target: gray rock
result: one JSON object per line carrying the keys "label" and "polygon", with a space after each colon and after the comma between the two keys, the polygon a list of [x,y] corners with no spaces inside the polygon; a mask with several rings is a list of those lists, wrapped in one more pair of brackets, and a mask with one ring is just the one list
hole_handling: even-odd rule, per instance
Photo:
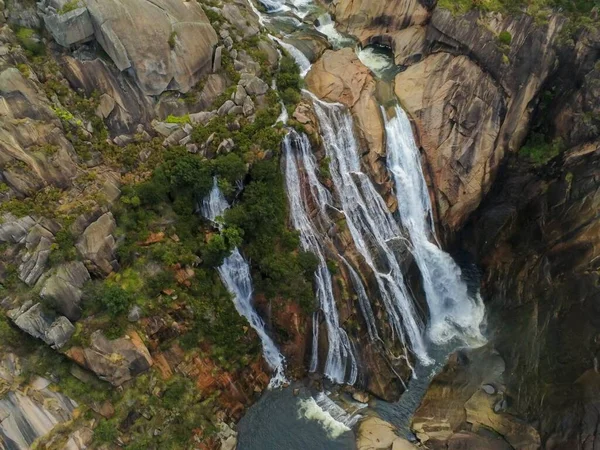
{"label": "gray rock", "polygon": [[233,95],[233,100],[235,104],[240,106],[243,105],[245,100],[248,96],[244,87],[238,84],[236,90],[236,91]]}
{"label": "gray rock", "polygon": [[14,215],[8,213],[3,215],[0,221],[0,242],[19,243],[23,242],[26,238],[29,231],[35,224],[35,220],[29,216],[25,216],[17,219]]}
{"label": "gray rock", "polygon": [[82,289],[85,283],[90,279],[90,275],[84,264],[79,261],[63,264],[51,275],[45,281],[40,294],[43,299],[53,306],[55,310],[62,314],[72,321],[78,320],[81,316],[80,302],[83,293]]}
{"label": "gray rock", "polygon": [[218,46],[215,51],[213,62],[213,66],[212,70],[214,74],[215,73],[221,70],[222,66],[222,56],[223,46]]}
{"label": "gray rock", "polygon": [[242,35],[245,38],[258,34],[260,30],[259,30],[257,21],[254,15],[250,14],[243,15],[239,8],[235,5],[231,3],[228,3],[223,6],[222,11],[223,17],[235,27]]}
{"label": "gray rock", "polygon": [[191,137],[192,136],[188,135],[179,141],[179,144],[184,146],[190,143],[191,141]]}
{"label": "gray rock", "polygon": [[87,8],[81,7],[63,14],[49,12],[43,15],[44,22],[46,27],[57,43],[64,47],[68,47],[74,44],[85,42],[92,39],[94,35],[94,28]]}
{"label": "gray rock", "polygon": [[115,101],[113,97],[108,94],[104,93],[100,97],[98,106],[95,113],[98,117],[105,119],[111,114],[115,107]]}
{"label": "gray rock", "polygon": [[489,395],[493,395],[497,392],[495,387],[493,385],[489,384],[485,384],[483,385],[482,386],[482,390]]}
{"label": "gray rock", "polygon": [[188,144],[186,145],[186,149],[189,153],[193,154],[197,154],[199,149],[198,150],[198,146],[195,144]]}
{"label": "gray rock", "polygon": [[121,71],[131,69],[141,89],[148,95],[158,95],[168,89],[186,92],[204,75],[212,70],[213,49],[217,42],[217,36],[199,3],[195,2],[182,2],[178,0],[137,0],[133,1],[111,0],[85,0],[94,27],[96,39]]}
{"label": "gray rock", "polygon": [[142,311],[140,307],[136,305],[131,308],[131,309],[128,314],[127,318],[129,322],[135,322],[139,321],[142,317]]}
{"label": "gray rock", "polygon": [[231,100],[227,100],[218,110],[217,112],[219,116],[223,116],[227,114],[231,108],[235,107],[235,103]]}
{"label": "gray rock", "polygon": [[62,316],[55,318],[44,312],[42,305],[39,303],[34,304],[30,300],[17,309],[8,311],[7,316],[11,318],[17,327],[34,337],[41,340],[56,349],[60,349],[70,338],[76,329],[66,317]]}
{"label": "gray rock", "polygon": [[126,134],[121,134],[123,135],[116,136],[113,140],[114,144],[118,146],[123,147],[135,141],[135,139],[133,136]]}
{"label": "gray rock", "polygon": [[189,116],[192,123],[196,125],[201,124],[201,125],[205,125],[213,118],[217,116],[217,112],[215,111],[210,111],[208,112],[200,112],[192,114]]}
{"label": "gray rock", "polygon": [[115,253],[117,245],[113,235],[116,228],[116,224],[112,213],[109,212],[102,215],[99,219],[92,223],[87,227],[78,241],[76,247],[89,270],[99,276],[106,276],[119,268],[118,263],[115,258]]}
{"label": "gray rock", "polygon": [[189,123],[185,123],[187,124],[184,124],[183,129],[185,132],[185,133],[189,134],[193,131],[193,127]]}
{"label": "gray rock", "polygon": [[26,251],[22,258],[22,262],[19,266],[18,270],[20,279],[25,283],[30,286],[34,285],[43,273],[51,251],[51,246],[54,241],[54,236],[50,231],[39,224],[37,224],[30,229],[25,242]]}
{"label": "gray rock", "polygon": [[179,124],[162,122],[155,120],[151,122],[152,129],[158,133],[165,137],[167,137],[180,128]]}
{"label": "gray rock", "polygon": [[230,152],[235,147],[235,143],[234,142],[231,138],[228,138],[224,140],[219,144],[217,151],[218,154],[226,154]]}
{"label": "gray rock", "polygon": [[167,146],[174,145],[178,143],[184,138],[188,135],[187,134],[182,128],[179,128],[163,141],[162,145],[166,147]]}
{"label": "gray rock", "polygon": [[268,84],[261,79],[255,76],[253,76],[246,81],[245,80],[243,85],[246,91],[250,95],[262,95],[267,93],[269,88]]}
{"label": "gray rock", "polygon": [[228,36],[223,41],[224,44],[228,51],[229,50],[233,47],[233,40],[232,38]]}
{"label": "gray rock", "polygon": [[228,112],[229,115],[239,115],[243,114],[243,107],[241,106],[233,106]]}
{"label": "gray rock", "polygon": [[243,106],[243,115],[247,117],[255,113],[255,106],[253,101],[252,101],[251,97],[248,96],[244,101]]}

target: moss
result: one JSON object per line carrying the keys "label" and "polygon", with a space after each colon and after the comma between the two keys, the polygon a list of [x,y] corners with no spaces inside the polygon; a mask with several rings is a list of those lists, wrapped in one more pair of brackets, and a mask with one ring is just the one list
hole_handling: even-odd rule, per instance
{"label": "moss", "polygon": [[62,15],[79,8],[80,4],[79,0],[71,0],[67,2],[58,10],[58,15]]}
{"label": "moss", "polygon": [[532,133],[523,147],[520,149],[519,154],[527,159],[536,165],[542,165],[549,161],[561,153],[565,149],[563,141],[559,138],[549,142],[543,135],[536,133]]}
{"label": "moss", "polygon": [[169,47],[172,49],[174,49],[176,44],[177,34],[177,32],[176,31],[172,31],[169,36],[168,41]]}
{"label": "moss", "polygon": [[26,64],[17,64],[17,68],[21,73],[24,77],[29,78],[31,74],[31,72],[29,66]]}
{"label": "moss", "polygon": [[501,44],[506,45],[510,45],[512,41],[512,37],[511,33],[505,30],[505,31],[500,32],[498,36],[498,40]]}

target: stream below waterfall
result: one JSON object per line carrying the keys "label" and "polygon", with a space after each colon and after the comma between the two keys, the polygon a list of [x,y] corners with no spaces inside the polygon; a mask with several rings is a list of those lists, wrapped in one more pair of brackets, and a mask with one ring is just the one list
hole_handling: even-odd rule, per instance
{"label": "stream below waterfall", "polygon": [[[318,180],[318,167],[308,137],[293,130],[289,131],[282,145],[284,171],[289,204],[291,225],[298,231],[303,249],[317,255],[318,267],[314,275],[315,293],[319,306],[313,317],[313,337],[309,371],[321,373],[327,381],[339,385],[353,385],[360,377],[359,351],[349,337],[338,316],[332,276],[327,264],[335,247],[327,232],[333,227],[331,210],[344,217],[355,248],[364,266],[371,272],[393,334],[403,349],[402,359],[414,359],[413,375],[399,401],[395,403],[374,400],[369,405],[343,400],[342,395],[314,392],[298,381],[287,387],[266,390],[258,402],[249,409],[238,425],[238,450],[317,450],[356,449],[356,439],[353,429],[363,415],[377,415],[397,427],[398,434],[410,440],[414,439],[410,426],[411,419],[433,378],[444,366],[449,354],[461,347],[476,347],[486,342],[479,329],[484,319],[484,309],[478,293],[478,278],[464,279],[469,275],[437,243],[428,189],[421,169],[420,154],[413,137],[409,119],[399,106],[381,111],[385,125],[388,170],[399,205],[397,213],[391,212],[367,173],[363,172],[360,155],[364,152],[355,136],[352,116],[345,106],[323,102],[308,91],[304,95],[313,104],[331,174],[331,183],[327,188]],[[268,29],[270,38],[294,58],[304,78],[312,66],[308,57],[290,43],[283,29],[278,29],[277,23],[296,23],[295,28],[323,34],[334,49],[357,46],[355,40],[337,31],[330,16],[306,0],[258,0],[266,14],[251,3],[252,10],[259,16],[259,23]],[[361,269],[351,260],[340,254],[332,256],[347,269],[372,343],[382,342]],[[372,45],[364,48],[356,47],[357,56],[380,80],[389,81],[398,70],[390,50],[382,46]],[[411,252],[418,268],[430,316],[424,321],[417,312],[411,290],[403,276],[402,251]],[[254,310],[245,314],[262,339],[265,358],[274,371],[274,379],[283,379],[283,362],[276,368],[269,356],[270,339],[260,318],[253,324]],[[328,345],[327,354],[318,353],[319,327],[326,332]],[[279,121],[287,123],[287,114],[284,109]],[[221,269],[223,280],[229,285],[226,276]]]}

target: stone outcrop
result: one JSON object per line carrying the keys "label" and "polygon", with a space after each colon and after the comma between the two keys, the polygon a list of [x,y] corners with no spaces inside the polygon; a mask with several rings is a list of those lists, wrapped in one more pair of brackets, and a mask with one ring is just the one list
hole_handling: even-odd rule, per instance
{"label": "stone outcrop", "polygon": [[600,350],[596,339],[600,325],[596,319],[599,280],[600,222],[597,213],[600,207],[600,192],[597,173],[600,162],[600,141],[572,149],[564,157],[564,161],[555,161],[538,174],[526,171],[514,165],[498,180],[500,188],[485,202],[464,232],[463,241],[486,271],[482,294],[488,311],[490,332],[495,336],[494,344],[507,361],[506,390],[510,412],[523,416],[538,418],[545,448],[554,449],[578,448],[584,440],[595,440],[594,424],[598,421],[598,404],[600,380],[593,369]]}
{"label": "stone outcrop", "polygon": [[92,334],[89,347],[82,348],[74,347],[67,351],[67,355],[76,362],[96,374],[99,378],[117,387],[152,367],[153,362],[148,350],[137,333],[132,331],[125,337],[114,340],[108,340],[99,330]]}
{"label": "stone outcrop", "polygon": [[31,448],[37,439],[50,433],[56,426],[72,420],[75,414],[76,403],[64,395],[53,390],[50,381],[40,377],[34,377],[28,384],[20,389],[13,389],[12,387],[22,375],[19,358],[15,355],[9,353],[0,360],[0,392],[4,392],[3,387],[9,387],[8,393],[0,396],[0,445],[4,448],[18,450],[26,450]]}
{"label": "stone outcrop", "polygon": [[90,271],[100,276],[105,276],[118,269],[118,264],[115,255],[117,245],[113,234],[116,228],[116,223],[112,214],[109,211],[101,216],[87,227],[77,242],[76,246],[86,265]]}
{"label": "stone outcrop", "polygon": [[81,316],[80,302],[83,293],[82,289],[86,281],[90,280],[90,276],[84,264],[79,261],[62,264],[45,281],[39,296],[47,302],[57,311],[73,321],[78,320]]}
{"label": "stone outcrop", "polygon": [[43,306],[39,303],[35,303],[28,301],[16,309],[9,310],[7,314],[20,329],[32,336],[43,341],[54,348],[59,349],[65,345],[75,331],[73,324],[64,316],[58,316],[45,310]]}
{"label": "stone outcrop", "polygon": [[84,7],[62,14],[50,5],[46,5],[45,18],[46,26],[59,44],[66,46],[93,38],[99,43],[120,71],[129,70],[135,77],[141,90],[148,95],[157,95],[167,90],[178,90],[186,93],[201,77],[212,69],[213,49],[217,42],[217,36],[199,3],[174,0],[147,1],[139,0],[125,2],[118,0],[87,0]]}
{"label": "stone outcrop", "polygon": [[54,236],[52,231],[38,223],[30,229],[25,240],[25,249],[21,259],[21,263],[18,268],[19,278],[25,283],[30,286],[34,285],[45,271],[46,266],[51,250],[51,246],[54,241]]}

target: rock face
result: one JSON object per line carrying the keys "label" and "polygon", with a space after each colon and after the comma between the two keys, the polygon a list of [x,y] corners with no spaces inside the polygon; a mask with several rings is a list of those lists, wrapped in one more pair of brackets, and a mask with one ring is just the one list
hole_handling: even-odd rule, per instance
{"label": "rock face", "polygon": [[[37,439],[49,433],[56,426],[72,419],[74,409],[78,406],[75,402],[62,394],[53,391],[48,380],[36,376],[23,390],[10,390],[4,395],[0,395],[0,446],[7,449],[22,450],[30,449]],[[7,354],[0,361],[0,392],[3,392],[2,387],[10,387],[21,375],[19,359],[13,354]]]}
{"label": "rock face", "polygon": [[101,379],[107,381],[117,387],[152,367],[153,362],[148,350],[136,332],[130,332],[127,337],[109,341],[101,332],[92,333],[90,346],[85,348],[74,347],[68,350],[67,355],[79,364],[95,373]]}
{"label": "rock face", "polygon": [[76,321],[81,317],[81,309],[79,305],[82,295],[82,289],[85,282],[89,280],[90,276],[86,268],[82,262],[78,261],[64,264],[58,267],[54,273],[45,281],[42,289],[40,295],[43,299],[51,304],[57,311],[66,316],[69,320]]}
{"label": "rock face", "polygon": [[43,341],[54,348],[59,349],[65,345],[73,334],[75,329],[71,322],[64,316],[57,317],[53,314],[45,311],[41,304],[28,301],[17,309],[11,310],[6,313],[20,329],[34,337]]}
{"label": "rock face", "polygon": [[507,363],[506,390],[511,411],[521,416],[539,418],[541,436],[548,449],[578,448],[585,439],[595,439],[594,425],[598,419],[597,407],[600,390],[600,380],[593,368],[600,349],[596,340],[600,327],[597,319],[597,301],[600,297],[598,263],[600,247],[600,222],[597,213],[600,207],[600,194],[597,168],[600,163],[600,142],[596,142],[574,149],[565,155],[564,162],[556,161],[538,175],[512,166],[499,182],[500,188],[490,196],[464,232],[464,243],[478,258],[486,273],[482,294],[485,299],[495,344]]}
{"label": "rock face", "polygon": [[45,24],[58,43],[65,46],[92,38],[96,39],[120,71],[130,70],[135,76],[142,91],[148,95],[157,95],[169,89],[186,92],[205,74],[211,71],[213,50],[217,42],[217,36],[198,2],[184,2],[176,0],[163,0],[150,2],[146,0],[87,0],[84,8],[80,8],[63,15],[46,8]]}
{"label": "rock face", "polygon": [[89,270],[101,276],[105,276],[118,269],[118,263],[115,258],[116,242],[113,235],[116,228],[116,223],[111,212],[104,214],[97,220],[87,227],[78,241],[76,245],[79,252],[84,259]]}

